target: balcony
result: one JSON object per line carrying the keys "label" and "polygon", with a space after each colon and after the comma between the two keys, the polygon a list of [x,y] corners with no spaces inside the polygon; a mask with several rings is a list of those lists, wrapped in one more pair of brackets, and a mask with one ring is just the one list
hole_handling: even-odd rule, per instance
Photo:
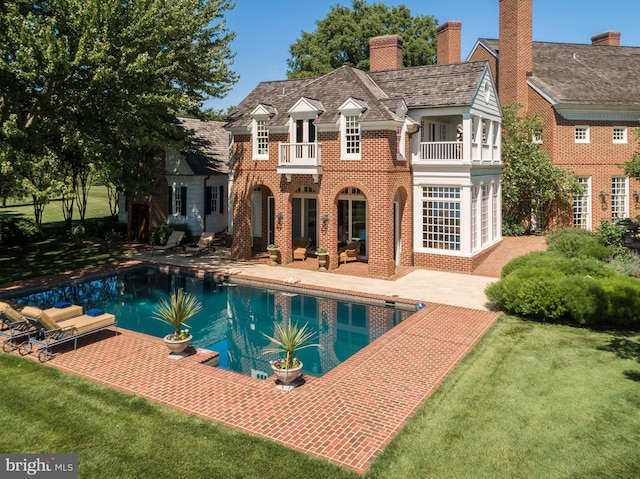
{"label": "balcony", "polygon": [[321,151],[321,144],[316,142],[311,143],[279,143],[279,152],[277,173],[286,175],[289,182],[292,174],[309,174],[313,176],[316,183],[320,174],[322,174]]}
{"label": "balcony", "polygon": [[420,143],[420,161],[448,161],[463,160],[463,143],[456,141],[443,141],[441,142],[426,142]]}
{"label": "balcony", "polygon": [[[489,165],[501,164],[501,155],[499,145],[481,144],[473,142],[469,145],[459,141],[443,141],[441,142],[421,142],[419,145],[419,157],[414,160],[414,163],[425,165],[438,162],[461,162],[465,160],[469,161],[474,164]],[[469,147],[468,153],[465,157],[465,147]]]}

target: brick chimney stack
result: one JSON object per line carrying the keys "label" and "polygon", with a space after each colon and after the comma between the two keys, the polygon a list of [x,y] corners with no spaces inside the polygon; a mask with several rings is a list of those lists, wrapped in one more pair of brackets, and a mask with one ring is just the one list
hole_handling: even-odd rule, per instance
{"label": "brick chimney stack", "polygon": [[501,105],[508,105],[516,102],[521,104],[524,108],[528,110],[528,90],[527,77],[531,75],[533,63],[532,56],[532,0],[500,0],[499,7],[499,67],[500,71],[499,94]]}
{"label": "brick chimney stack", "polygon": [[601,33],[590,38],[593,45],[620,46],[620,36],[621,36],[620,32],[612,31],[606,31],[608,32]]}
{"label": "brick chimney stack", "polygon": [[461,22],[457,21],[447,21],[447,22],[437,27],[437,64],[459,63],[461,60]]}
{"label": "brick chimney stack", "polygon": [[386,35],[372,38],[369,40],[370,56],[370,72],[389,70],[401,69],[403,65],[402,58],[403,38],[398,35]]}

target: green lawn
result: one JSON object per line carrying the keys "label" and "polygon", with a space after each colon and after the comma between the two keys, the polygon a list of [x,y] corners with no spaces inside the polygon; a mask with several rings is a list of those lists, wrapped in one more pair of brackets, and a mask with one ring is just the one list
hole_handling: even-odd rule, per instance
{"label": "green lawn", "polygon": [[[637,478],[640,465],[640,334],[618,334],[524,321],[504,315],[469,356],[459,365],[378,458],[365,477],[374,478]],[[220,426],[58,371],[24,358],[0,353],[0,429],[0,449],[4,452],[71,452],[79,454],[80,477],[120,478],[209,477],[242,478],[327,478],[358,477],[354,473],[273,443]]]}
{"label": "green lawn", "polygon": [[[106,187],[93,185],[90,189],[87,204],[86,218],[101,218],[110,216],[110,211]],[[34,219],[33,207],[29,198],[19,200],[8,200],[6,207],[0,207],[0,216],[4,215],[9,216],[24,216],[25,218]],[[61,200],[54,200],[44,207],[42,224],[64,222]],[[73,218],[75,220],[79,220],[79,214],[75,208]]]}
{"label": "green lawn", "polygon": [[[43,216],[42,238],[32,244],[10,247],[6,246],[0,247],[0,285],[19,280],[67,271],[72,271],[87,267],[113,262],[121,252],[119,248],[110,249],[104,248],[104,237],[91,238],[82,246],[76,246],[65,228],[60,201],[55,201],[46,206]],[[110,225],[111,220],[106,187],[94,185],[90,190],[86,218],[88,222],[87,233],[90,235],[96,223],[101,221]],[[0,208],[0,218],[4,216],[22,216],[33,219],[33,209],[31,204],[19,204],[10,201],[7,207]],[[74,213],[74,222],[79,221],[79,215]]]}

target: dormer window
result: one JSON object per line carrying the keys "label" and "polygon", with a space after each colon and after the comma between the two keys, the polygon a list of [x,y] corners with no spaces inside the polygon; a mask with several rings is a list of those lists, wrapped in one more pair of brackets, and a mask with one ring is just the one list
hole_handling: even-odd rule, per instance
{"label": "dormer window", "polygon": [[360,126],[358,120],[358,116],[354,115],[343,116],[344,122],[344,136],[345,154],[348,156],[360,156]]}
{"label": "dormer window", "polygon": [[341,139],[341,158],[344,160],[361,160],[361,127],[359,119],[362,112],[366,110],[366,105],[361,101],[350,98],[338,109],[341,113],[340,125]]}
{"label": "dormer window", "polygon": [[252,130],[252,136],[253,156],[254,160],[267,160],[269,157],[269,131],[267,127],[267,120],[276,113],[272,106],[260,104],[250,113],[253,119]]}
{"label": "dormer window", "polygon": [[254,150],[256,153],[255,158],[268,158],[269,150],[269,135],[268,131],[266,127],[266,120],[255,120],[254,134],[255,142]]}

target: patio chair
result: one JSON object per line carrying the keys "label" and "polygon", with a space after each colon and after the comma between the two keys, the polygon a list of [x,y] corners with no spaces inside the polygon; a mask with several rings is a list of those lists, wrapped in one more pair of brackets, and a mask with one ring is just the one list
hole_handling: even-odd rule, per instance
{"label": "patio chair", "polygon": [[185,246],[185,252],[196,256],[200,254],[204,251],[210,250],[215,251],[215,247],[212,247],[212,242],[214,237],[214,233],[210,233],[204,232],[200,237],[197,243],[191,244]]}
{"label": "patio chair", "polygon": [[32,352],[37,347],[39,362],[45,362],[52,358],[53,354],[51,349],[56,346],[70,341],[74,341],[74,350],[77,349],[77,342],[79,338],[104,330],[115,325],[117,335],[117,324],[115,316],[98,309],[88,310],[85,314],[58,322],[53,321],[46,311],[37,308],[26,306],[21,313],[33,327],[35,333],[31,333],[28,338],[28,342],[22,344],[19,349],[20,354],[24,355]]}
{"label": "patio chair", "polygon": [[[0,318],[2,322],[2,328],[0,331],[0,336],[8,338],[4,340],[2,345],[5,352],[9,352],[17,348],[17,341],[26,339],[29,334],[36,331],[34,327],[23,314],[17,311],[8,304],[0,301]],[[40,315],[43,311],[51,319],[56,322],[62,321],[82,315],[82,306],[76,305],[66,302],[58,302],[51,308],[44,310],[29,306],[24,308],[32,315]]]}
{"label": "patio chair", "polygon": [[293,259],[295,260],[297,259],[306,260],[307,250],[310,244],[310,239],[306,237],[297,237],[292,241],[293,251]]}
{"label": "patio chair", "polygon": [[33,328],[24,316],[17,311],[8,304],[4,302],[0,302],[0,336],[5,338],[2,343],[2,348],[6,353],[14,350],[17,348],[18,340],[25,339]]}
{"label": "patio chair", "polygon": [[358,261],[358,256],[360,249],[361,244],[359,240],[355,240],[339,249],[339,262],[344,263],[352,261]]}
{"label": "patio chair", "polygon": [[185,235],[184,231],[173,230],[171,234],[167,240],[166,244],[162,244],[154,245],[153,248],[152,254],[159,252],[165,252],[172,249],[176,248],[182,241]]}

